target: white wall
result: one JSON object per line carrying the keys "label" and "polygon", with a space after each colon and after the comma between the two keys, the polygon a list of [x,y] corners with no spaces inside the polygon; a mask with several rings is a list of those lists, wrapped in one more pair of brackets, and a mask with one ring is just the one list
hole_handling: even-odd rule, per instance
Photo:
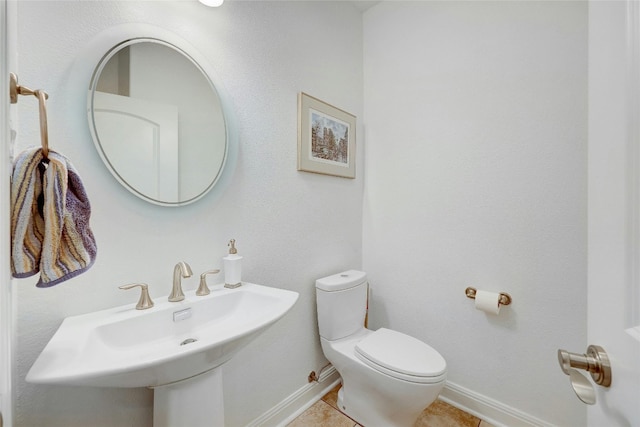
{"label": "white wall", "polygon": [[[369,314],[372,327],[386,326],[414,335],[435,347],[448,361],[449,381],[488,402],[493,401],[533,420],[558,425],[585,425],[585,408],[574,396],[566,376],[559,369],[556,358],[557,348],[586,349],[586,175],[587,129],[587,2],[386,2],[371,9],[364,14],[365,123],[367,138],[363,250],[364,268],[370,275],[373,296]],[[511,293],[514,302],[496,317],[475,310],[473,301],[464,296],[466,286]]]}
{"label": "white wall", "polygon": [[[199,272],[219,266],[229,238],[235,238],[244,263],[243,279],[300,292],[295,309],[224,367],[227,425],[243,426],[307,383],[307,374],[324,366],[316,325],[314,281],[318,277],[361,265],[361,228],[363,184],[362,161],[358,164],[358,178],[354,180],[297,172],[297,92],[304,91],[362,117],[362,24],[360,12],[346,3],[280,2],[226,2],[222,8],[209,9],[196,2],[33,2],[18,2],[19,81],[32,88],[44,88],[50,93],[49,110],[50,147],[68,156],[82,176],[93,206],[92,225],[99,246],[96,266],[83,275],[49,289],[35,289],[35,279],[14,280],[18,303],[16,387],[16,426],[151,426],[152,393],[145,389],[123,390],[43,386],[24,383],[26,372],[64,317],[133,302],[136,295],[116,289],[121,284],[136,281],[149,282],[152,298],[169,294],[174,263],[181,260],[189,262],[196,277],[184,282],[187,289],[195,289]],[[216,68],[236,113],[240,146],[237,168],[226,193],[217,199],[209,197],[185,208],[161,208],[138,200],[115,181],[100,160],[91,140],[86,120],[84,87],[88,88],[92,66],[78,56],[100,32],[115,25],[135,22],[160,26],[191,42]],[[20,102],[19,149],[38,143],[37,104],[28,100]],[[78,68],[89,71],[85,83],[71,76]]]}
{"label": "white wall", "polygon": [[[11,426],[13,419],[13,383],[11,374],[14,365],[13,356],[13,340],[12,327],[14,310],[12,300],[10,257],[10,224],[9,215],[3,214],[0,223],[0,240],[2,247],[0,251],[0,375],[0,424]],[[0,63],[0,75],[7,76],[15,62],[15,41],[6,37],[15,26],[15,13],[9,13],[6,1],[0,0]],[[9,144],[3,144],[0,154],[0,209],[5,213],[9,212],[10,206],[9,190],[11,169]],[[10,140],[10,103],[6,100],[0,103],[0,138],[5,141]],[[0,93],[6,94],[9,89],[9,79],[5,79],[0,82]]]}

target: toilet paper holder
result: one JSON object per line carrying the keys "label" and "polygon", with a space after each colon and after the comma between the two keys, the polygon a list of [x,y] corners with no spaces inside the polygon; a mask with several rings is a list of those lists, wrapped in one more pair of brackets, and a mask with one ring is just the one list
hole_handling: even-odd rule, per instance
{"label": "toilet paper holder", "polygon": [[[512,299],[510,295],[502,292],[498,294],[500,295],[499,302],[500,305],[510,305],[512,301]],[[465,293],[468,298],[475,299],[476,295],[477,289],[473,287],[468,287],[465,289]]]}

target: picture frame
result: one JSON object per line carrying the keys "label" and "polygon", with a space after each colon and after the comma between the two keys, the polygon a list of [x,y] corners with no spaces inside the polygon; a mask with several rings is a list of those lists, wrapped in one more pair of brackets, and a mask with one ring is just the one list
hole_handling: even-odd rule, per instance
{"label": "picture frame", "polygon": [[355,179],[356,175],[355,167],[356,153],[356,116],[300,91],[298,98],[298,170],[302,171]]}

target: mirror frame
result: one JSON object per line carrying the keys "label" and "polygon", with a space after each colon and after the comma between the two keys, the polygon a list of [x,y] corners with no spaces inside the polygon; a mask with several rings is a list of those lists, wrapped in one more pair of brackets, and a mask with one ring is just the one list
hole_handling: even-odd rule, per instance
{"label": "mirror frame", "polygon": [[[192,45],[173,33],[160,28],[142,24],[124,24],[105,31],[96,38],[85,51],[92,69],[87,92],[85,92],[86,110],[89,128],[94,145],[103,162],[109,171],[124,188],[141,199],[159,206],[175,207],[189,205],[209,195],[218,198],[228,185],[236,166],[238,149],[235,119],[223,86],[207,60]],[[93,96],[98,78],[108,60],[124,47],[142,41],[147,41],[157,43],[171,48],[184,55],[203,75],[217,94],[220,101],[225,127],[225,154],[221,167],[213,181],[198,195],[187,200],[175,202],[165,202],[148,197],[129,185],[117,172],[106,157],[100,144],[93,118]]]}

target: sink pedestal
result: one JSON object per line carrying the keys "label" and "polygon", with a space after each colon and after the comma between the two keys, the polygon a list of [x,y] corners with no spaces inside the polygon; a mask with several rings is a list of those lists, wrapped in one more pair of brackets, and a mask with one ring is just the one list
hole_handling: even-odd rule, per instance
{"label": "sink pedestal", "polygon": [[208,372],[193,378],[154,388],[154,408],[153,427],[178,427],[182,426],[197,427],[224,427],[223,389],[222,380],[222,367],[218,367]]}

